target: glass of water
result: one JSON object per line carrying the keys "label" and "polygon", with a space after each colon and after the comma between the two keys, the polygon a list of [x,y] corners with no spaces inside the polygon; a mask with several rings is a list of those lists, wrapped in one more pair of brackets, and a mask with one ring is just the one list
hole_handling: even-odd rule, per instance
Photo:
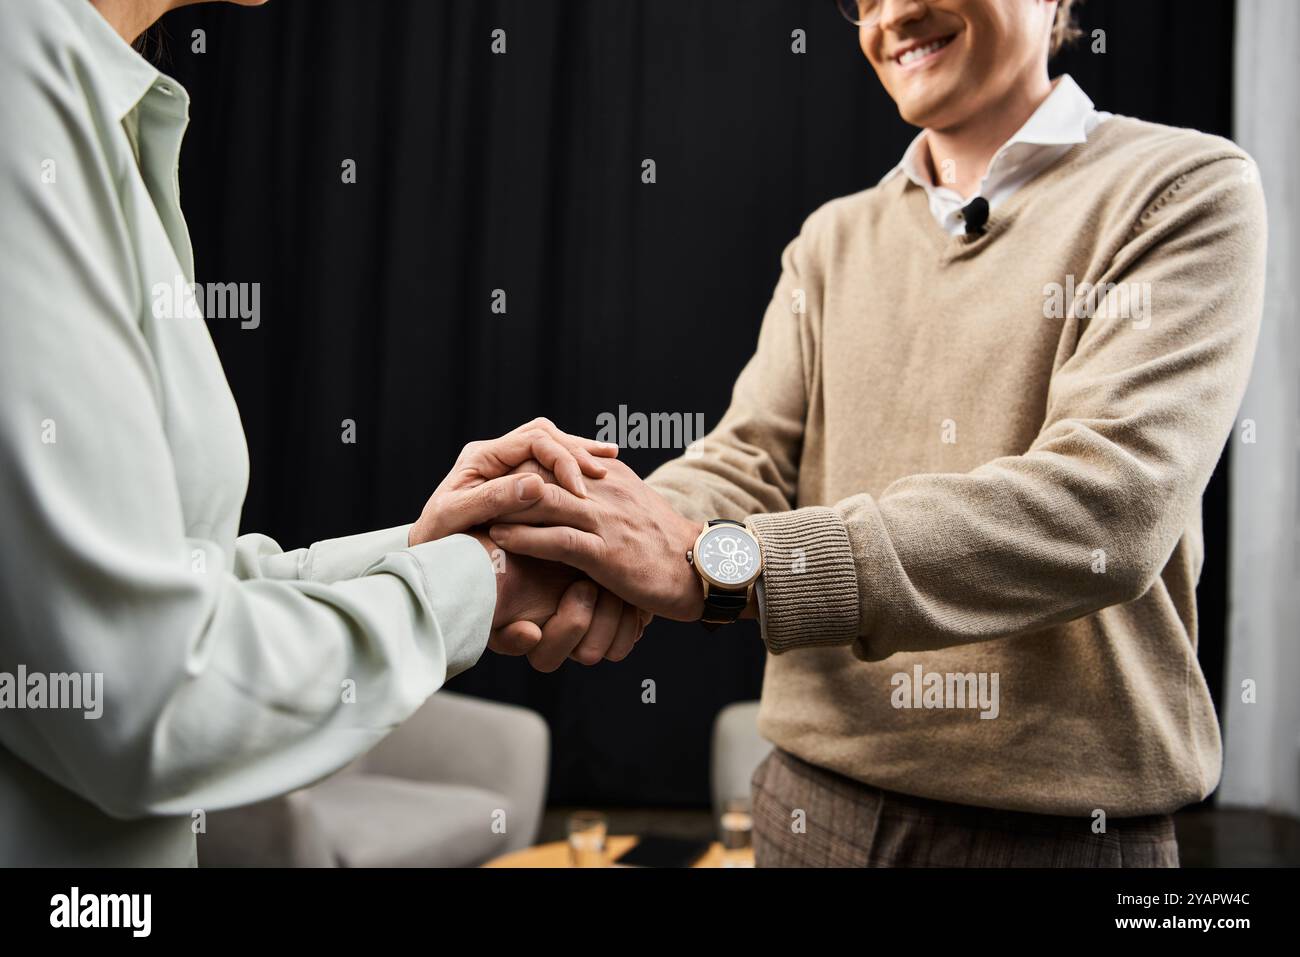
{"label": "glass of water", "polygon": [[568,839],[572,867],[604,867],[606,863],[605,857],[608,823],[605,815],[598,812],[583,811],[572,814],[568,821]]}
{"label": "glass of water", "polygon": [[723,851],[722,867],[753,867],[752,838],[753,822],[750,799],[746,798],[733,798],[725,801],[719,821],[719,836]]}

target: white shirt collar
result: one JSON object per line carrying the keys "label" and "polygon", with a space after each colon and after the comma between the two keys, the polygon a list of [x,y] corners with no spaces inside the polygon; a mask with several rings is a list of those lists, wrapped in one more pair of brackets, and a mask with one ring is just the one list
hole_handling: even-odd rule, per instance
{"label": "white shirt collar", "polygon": [[[1094,103],[1069,75],[1065,74],[1057,79],[1050,94],[1020,129],[1003,144],[990,162],[988,173],[992,173],[1000,158],[1015,144],[1049,145],[1071,145],[1086,141],[1089,130],[1088,118],[1096,113]],[[924,188],[933,188],[924,152],[927,130],[922,130],[910,143],[900,162],[881,179],[882,184],[901,171],[915,184]]]}
{"label": "white shirt collar", "polygon": [[[1085,142],[1093,129],[1111,115],[1096,110],[1093,102],[1069,75],[1062,75],[1055,82],[1051,93],[1018,131],[1009,138],[994,155],[975,195],[989,199],[991,209],[1074,145]],[[900,173],[927,192],[936,218],[950,232],[961,231],[960,208],[970,201],[945,185],[932,183],[925,149],[927,131],[922,130],[909,145],[900,162],[881,179],[882,184]]]}
{"label": "white shirt collar", "polygon": [[1087,127],[1089,116],[1096,111],[1094,103],[1068,74],[1063,74],[1055,83],[1052,91],[1030,118],[1008,141],[1007,145],[1022,143],[1042,145],[1069,145],[1086,142],[1088,131]]}

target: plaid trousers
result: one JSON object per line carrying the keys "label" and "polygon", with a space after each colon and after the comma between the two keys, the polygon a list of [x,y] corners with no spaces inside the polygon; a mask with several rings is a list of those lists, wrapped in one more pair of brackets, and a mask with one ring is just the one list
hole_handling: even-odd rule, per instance
{"label": "plaid trousers", "polygon": [[981,808],[918,798],[875,788],[805,762],[776,748],[757,769],[752,779],[753,837],[756,866],[763,867],[1178,867],[1178,849],[1171,815],[1106,820],[1106,833],[1092,833],[1092,818],[1055,816]]}

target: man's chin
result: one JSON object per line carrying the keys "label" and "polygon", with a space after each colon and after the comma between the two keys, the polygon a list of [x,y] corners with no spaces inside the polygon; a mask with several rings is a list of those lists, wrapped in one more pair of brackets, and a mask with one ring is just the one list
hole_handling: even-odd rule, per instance
{"label": "man's chin", "polygon": [[924,95],[912,97],[896,102],[901,118],[910,125],[920,128],[933,129],[943,129],[950,125],[956,112],[953,108],[953,97],[944,93],[928,92]]}
{"label": "man's chin", "polygon": [[907,124],[920,128],[929,128],[938,113],[937,105],[928,102],[924,104],[908,103],[898,103],[899,115]]}

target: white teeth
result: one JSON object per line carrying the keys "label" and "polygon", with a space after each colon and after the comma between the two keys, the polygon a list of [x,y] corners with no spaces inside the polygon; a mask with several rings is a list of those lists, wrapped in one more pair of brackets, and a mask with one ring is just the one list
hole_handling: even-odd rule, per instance
{"label": "white teeth", "polygon": [[947,44],[948,40],[938,40],[921,47],[915,48],[904,53],[898,59],[899,65],[906,65],[912,62],[938,50]]}

